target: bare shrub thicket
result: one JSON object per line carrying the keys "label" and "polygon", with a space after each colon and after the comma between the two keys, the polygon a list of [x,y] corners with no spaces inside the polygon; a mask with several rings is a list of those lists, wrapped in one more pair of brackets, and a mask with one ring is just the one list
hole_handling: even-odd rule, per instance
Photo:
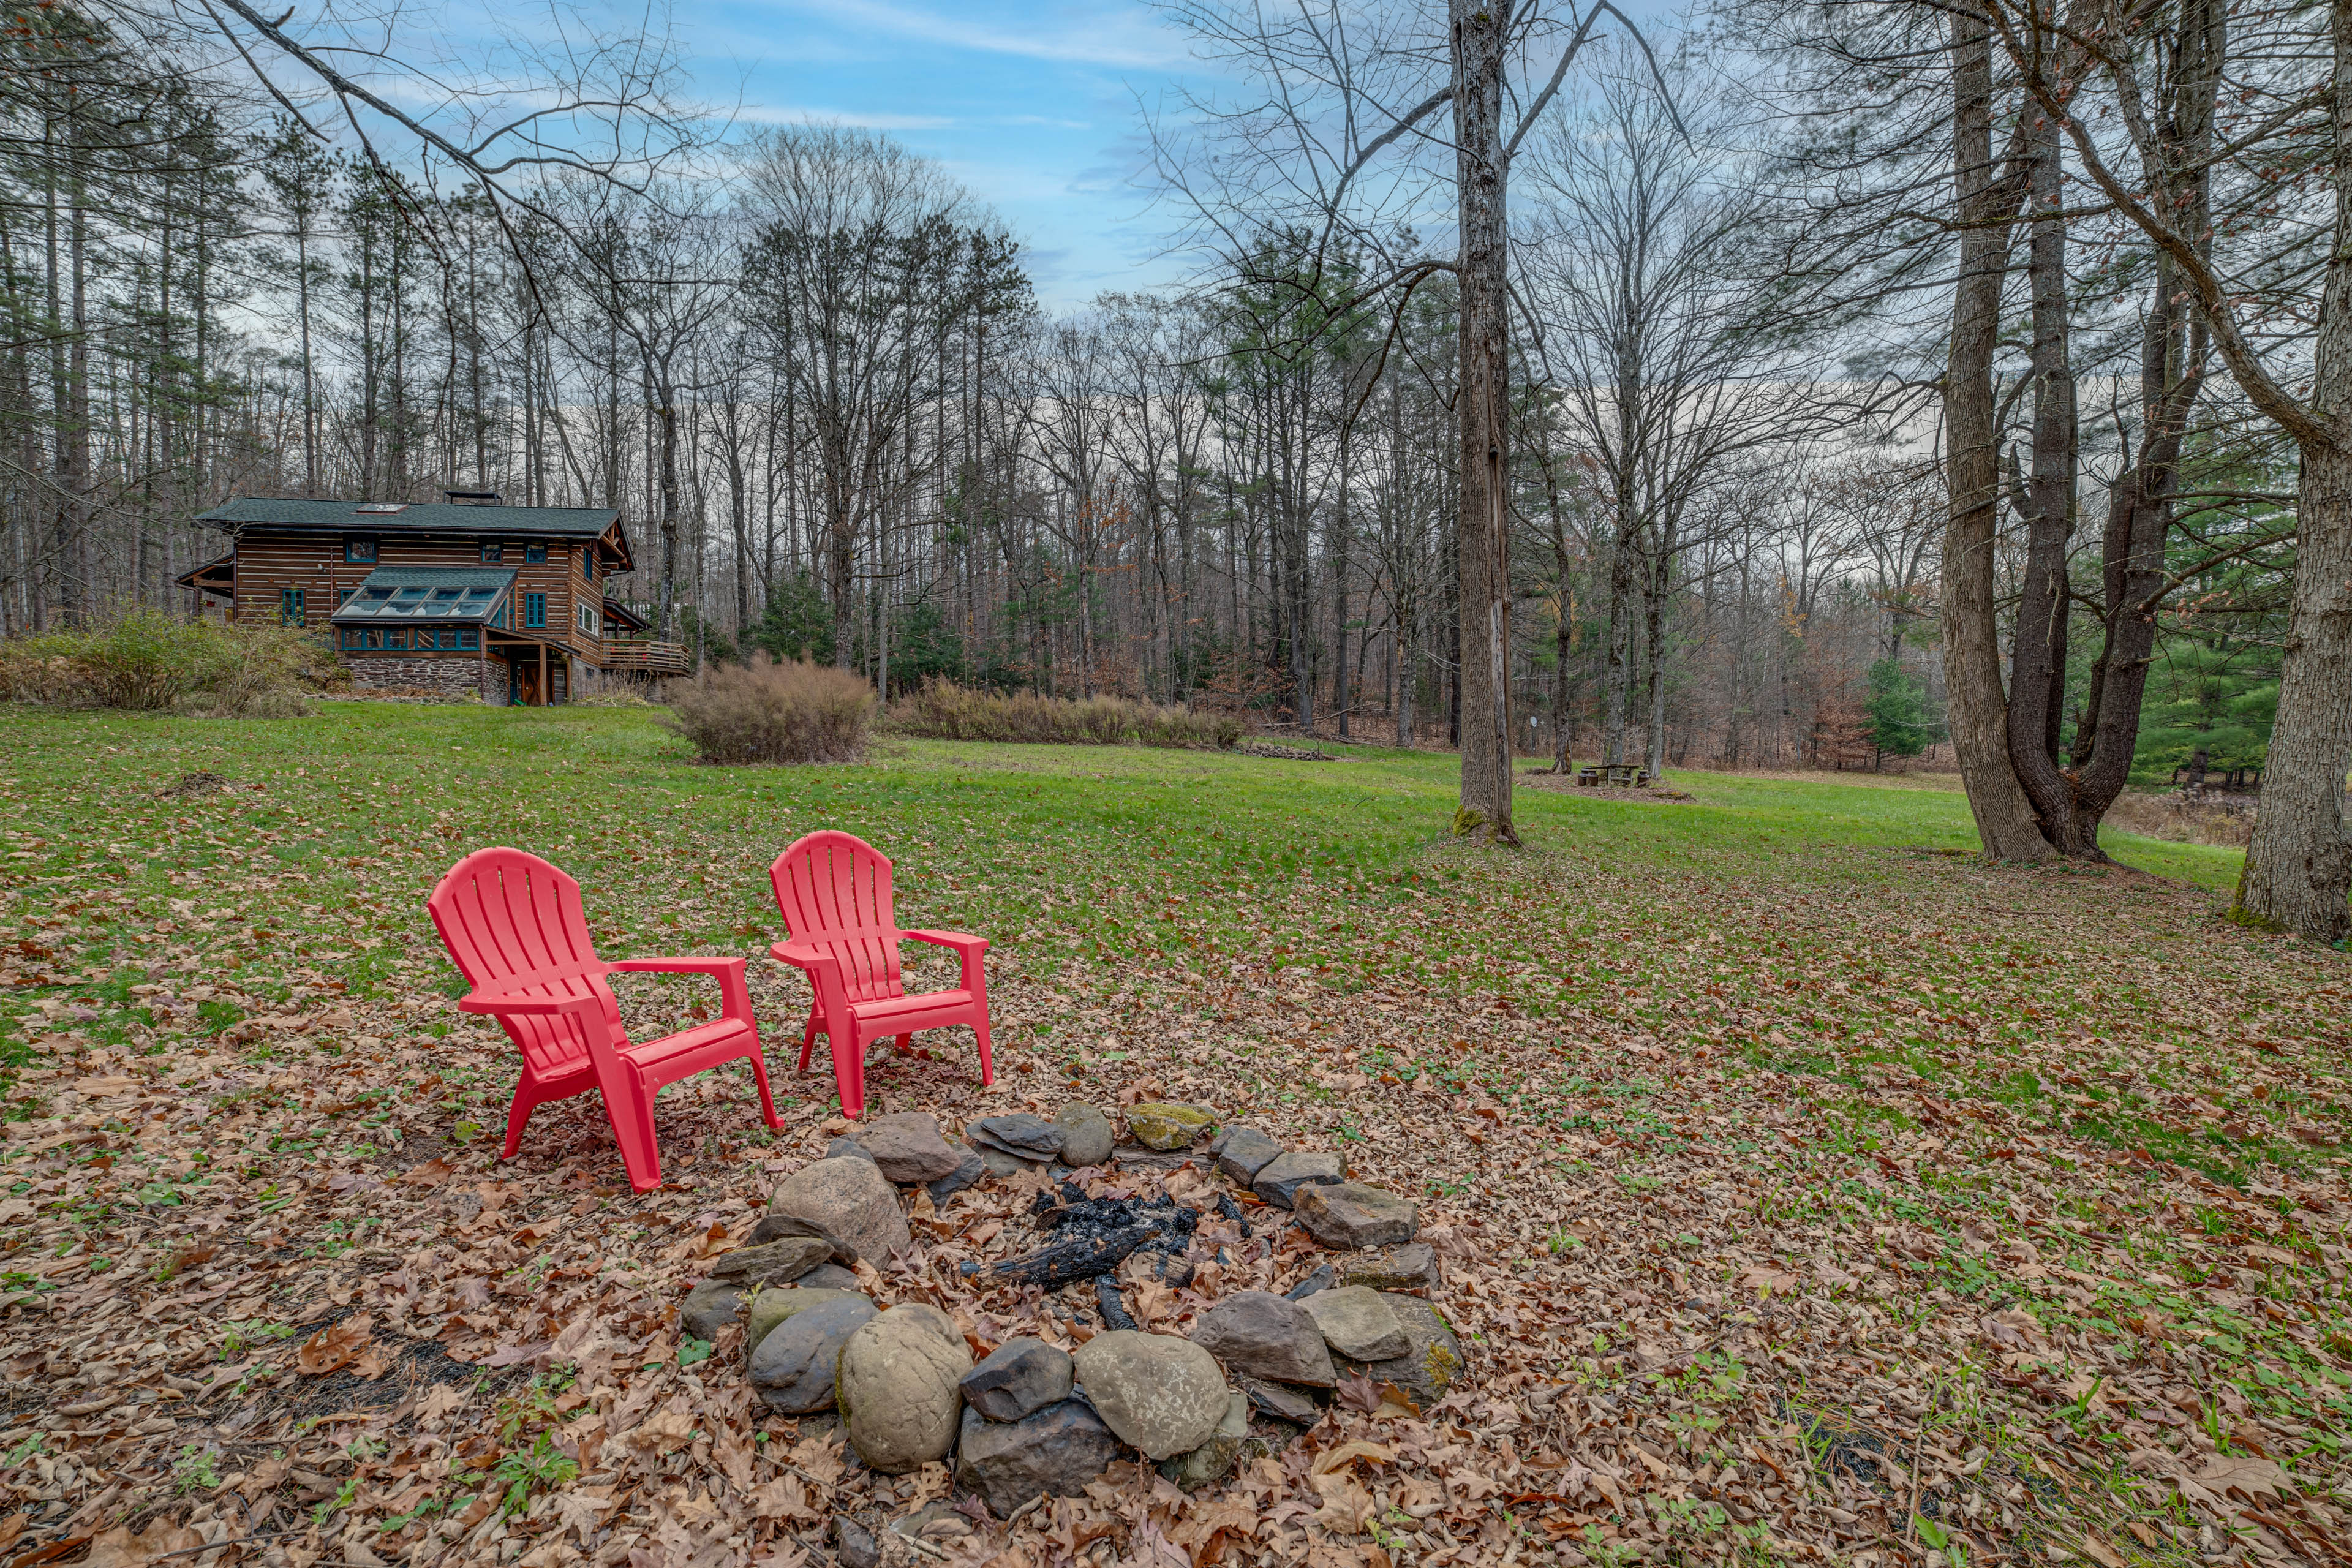
{"label": "bare shrub thicket", "polygon": [[801,661],[774,662],[762,654],[749,664],[714,667],[673,686],[664,724],[690,742],[702,761],[721,764],[852,763],[863,757],[875,709],[874,690],[863,678],[848,670]]}
{"label": "bare shrub thicket", "polygon": [[2256,817],[2253,799],[2226,797],[2190,801],[2177,791],[2153,792],[2126,791],[2117,798],[2104,818],[2105,823],[2126,833],[2166,841],[2244,848],[2250,844]]}
{"label": "bare shrub thicket", "polygon": [[1048,697],[1034,692],[993,693],[936,679],[892,704],[887,716],[890,729],[906,734],[958,741],[1112,745],[1134,742],[1151,746],[1210,750],[1231,749],[1242,736],[1242,722],[1232,715],[1201,712],[1105,696],[1079,700]]}
{"label": "bare shrub thicket", "polygon": [[110,619],[69,629],[0,640],[0,699],[64,707],[150,710],[176,710],[197,717],[298,717],[309,710],[305,693],[348,679],[342,663],[318,637],[297,629],[267,625],[189,620],[157,610],[133,609]]}

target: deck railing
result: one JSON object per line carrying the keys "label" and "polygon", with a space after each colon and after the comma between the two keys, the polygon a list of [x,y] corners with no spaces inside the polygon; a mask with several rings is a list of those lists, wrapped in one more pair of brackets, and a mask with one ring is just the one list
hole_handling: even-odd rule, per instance
{"label": "deck railing", "polygon": [[660,674],[689,674],[692,663],[686,644],[637,638],[606,639],[601,643],[601,663],[607,671],[637,671]]}

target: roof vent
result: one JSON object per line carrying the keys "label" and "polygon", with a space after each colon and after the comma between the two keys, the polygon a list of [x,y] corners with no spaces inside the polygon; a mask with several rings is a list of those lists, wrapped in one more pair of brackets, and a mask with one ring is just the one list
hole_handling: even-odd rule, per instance
{"label": "roof vent", "polygon": [[404,510],[407,503],[373,502],[359,505],[355,510],[359,514],[373,515],[382,515],[395,514]]}
{"label": "roof vent", "polygon": [[499,492],[488,490],[467,490],[444,489],[445,500],[452,504],[469,502],[489,504],[503,504]]}

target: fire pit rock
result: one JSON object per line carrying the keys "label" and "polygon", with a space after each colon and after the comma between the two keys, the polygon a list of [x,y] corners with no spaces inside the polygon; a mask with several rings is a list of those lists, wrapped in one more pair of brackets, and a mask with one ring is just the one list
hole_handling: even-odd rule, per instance
{"label": "fire pit rock", "polygon": [[1297,1188],[1310,1184],[1336,1184],[1345,1181],[1347,1173],[1344,1157],[1339,1153],[1295,1151],[1283,1153],[1265,1165],[1253,1179],[1252,1189],[1265,1202],[1285,1209],[1293,1209]]}
{"label": "fire pit rock", "polygon": [[1062,1128],[1032,1114],[1018,1113],[981,1119],[966,1126],[966,1139],[983,1151],[992,1150],[1032,1163],[1045,1163],[1061,1156],[1066,1135]]}
{"label": "fire pit rock", "polygon": [[1382,1361],[1404,1355],[1412,1348],[1394,1311],[1381,1293],[1359,1285],[1319,1292],[1301,1304],[1301,1310],[1308,1316],[1331,1351],[1360,1362]]}
{"label": "fire pit rock", "polygon": [[1427,1244],[1416,1243],[1382,1251],[1368,1252],[1344,1261],[1339,1282],[1349,1285],[1359,1285],[1383,1291],[1433,1290],[1441,1283],[1434,1249]]}
{"label": "fire pit rock", "polygon": [[749,1356],[749,1382],[766,1405],[786,1415],[803,1415],[829,1409],[835,1403],[837,1362],[846,1342],[878,1314],[873,1303],[863,1296],[845,1292],[794,1289],[763,1291],[753,1309],[780,1314],[766,1325]]}
{"label": "fire pit rock", "polygon": [[880,1266],[912,1245],[911,1233],[899,1205],[896,1190],[876,1164],[865,1159],[822,1160],[790,1174],[775,1189],[770,1204],[771,1215],[783,1215],[817,1226],[846,1244],[858,1256]]}
{"label": "fire pit rock", "polygon": [[918,1112],[900,1112],[874,1119],[857,1137],[866,1156],[874,1161],[884,1175],[898,1184],[929,1184],[956,1173],[961,1158],[944,1140],[933,1117]]}
{"label": "fire pit rock", "polygon": [[1215,1112],[1206,1106],[1179,1102],[1146,1102],[1130,1107],[1127,1114],[1128,1126],[1137,1141],[1151,1150],[1166,1152],[1186,1148],[1215,1125]]}
{"label": "fire pit rock", "polygon": [[1232,1472],[1248,1437],[1251,1400],[1247,1394],[1237,1392],[1230,1394],[1226,1412],[1206,1441],[1192,1451],[1162,1463],[1159,1468],[1162,1477],[1188,1491],[1213,1485]]}
{"label": "fire pit rock", "polygon": [[1108,1116],[1096,1106],[1076,1100],[1060,1107],[1053,1121],[1065,1135],[1059,1157],[1067,1165],[1074,1168],[1099,1165],[1109,1160],[1115,1141],[1113,1128]]}
{"label": "fire pit rock", "polygon": [[730,1323],[741,1321],[744,1308],[753,1290],[739,1280],[708,1279],[692,1289],[680,1307],[679,1322],[681,1329],[693,1338],[706,1342],[716,1341],[721,1329]]}
{"label": "fire pit rock", "polygon": [[1350,1181],[1328,1184],[1301,1184],[1292,1192],[1292,1205],[1301,1226],[1323,1246],[1342,1251],[1411,1242],[1418,1231],[1418,1208],[1410,1201],[1376,1187]]}
{"label": "fire pit rock", "polygon": [[1191,1334],[1192,1342],[1206,1350],[1230,1371],[1276,1382],[1328,1388],[1336,1385],[1337,1376],[1322,1333],[1308,1309],[1267,1291],[1244,1289],[1220,1299],[1203,1313]]}
{"label": "fire pit rock", "polygon": [[960,1387],[968,1406],[990,1421],[1018,1424],[1046,1406],[1069,1398],[1073,1384],[1074,1365],[1070,1353],[1033,1337],[1022,1336],[1005,1342],[962,1377]]}
{"label": "fire pit rock", "polygon": [[1183,1338],[1133,1331],[1117,1331],[1097,1335],[1078,1349],[1074,1357],[1078,1385],[1103,1420],[1120,1439],[1157,1462],[1192,1452],[1208,1440],[1227,1414],[1230,1394],[1222,1369],[1207,1351]]}
{"label": "fire pit rock", "polygon": [[1345,1357],[1338,1358],[1343,1374],[1370,1376],[1376,1382],[1392,1382],[1424,1410],[1442,1398],[1466,1369],[1458,1340],[1433,1308],[1420,1298],[1391,1292],[1377,1292],[1394,1315],[1409,1343],[1407,1352],[1398,1357],[1361,1363]]}
{"label": "fire pit rock", "polygon": [[1037,1496],[1076,1496],[1119,1457],[1119,1443],[1099,1416],[1082,1400],[1066,1398],[1046,1405],[1011,1424],[991,1421],[968,1405],[963,1414],[956,1466],[957,1482],[979,1492],[994,1515],[1006,1519]]}
{"label": "fire pit rock", "polygon": [[1248,1126],[1232,1128],[1220,1141],[1216,1152],[1216,1168],[1231,1180],[1244,1186],[1250,1185],[1263,1168],[1284,1153],[1282,1146],[1263,1131]]}
{"label": "fire pit rock", "polygon": [[970,1352],[952,1320],[934,1306],[903,1302],[858,1327],[841,1345],[835,1391],[850,1442],[870,1468],[887,1474],[904,1474],[952,1453],[958,1441],[961,1406],[960,1381],[971,1366]]}

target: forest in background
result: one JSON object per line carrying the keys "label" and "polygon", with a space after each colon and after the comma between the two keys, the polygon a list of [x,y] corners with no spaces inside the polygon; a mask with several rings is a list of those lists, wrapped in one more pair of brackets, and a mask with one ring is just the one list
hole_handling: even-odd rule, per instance
{"label": "forest in background", "polygon": [[[979,201],[883,135],[814,123],[698,143],[641,179],[565,166],[534,181],[521,207],[428,146],[405,163],[314,136],[278,100],[120,16],[44,5],[7,37],[0,162],[0,302],[13,329],[0,374],[0,627],[34,631],[138,604],[188,606],[173,578],[223,549],[192,517],[233,494],[434,500],[443,489],[495,490],[517,503],[618,505],[638,542],[639,570],[612,589],[709,661],[795,653],[856,668],[893,692],[938,675],[987,687],[1238,706],[1261,722],[1405,744],[1459,738],[1457,286],[1442,272],[1400,292],[1372,286],[1393,255],[1418,246],[1409,195],[1334,226],[1265,204],[1217,229],[1197,287],[1041,309],[1017,238]],[[1962,236],[1933,121],[1948,73],[1907,11],[1885,6],[1831,33],[1795,11],[1733,11],[1657,40],[1660,75],[1628,44],[1611,44],[1527,142],[1514,184],[1513,269],[1525,315],[1510,360],[1511,673],[1521,752],[1739,766],[1865,766],[1944,748],[1939,563],[1951,502],[1933,374]],[[2015,624],[2058,462],[2075,614],[2055,638],[2053,752],[2083,726],[2106,616],[2096,517],[2144,461],[2152,249],[2093,210],[2049,271],[2010,268],[1996,335],[1999,600]],[[2209,383],[2181,413],[2136,776],[2159,782],[2198,749],[2217,767],[2263,763],[2293,556],[2291,454],[2235,393]],[[2080,413],[2053,460],[2048,366],[2054,336]],[[1856,73],[1872,73],[1885,112],[1856,130]],[[1212,56],[1234,18],[1181,12]],[[1746,20],[1753,47],[1730,56],[1709,31]]]}

